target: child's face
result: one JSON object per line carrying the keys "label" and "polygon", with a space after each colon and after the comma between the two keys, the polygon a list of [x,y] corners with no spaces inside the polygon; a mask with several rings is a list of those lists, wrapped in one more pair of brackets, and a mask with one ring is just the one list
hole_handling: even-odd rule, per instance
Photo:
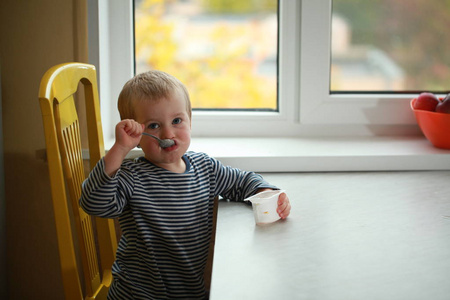
{"label": "child's face", "polygon": [[135,106],[135,113],[136,121],[145,125],[144,131],[154,135],[162,139],[171,139],[175,141],[175,145],[168,148],[161,148],[156,140],[151,137],[145,136],[141,137],[140,146],[145,154],[145,158],[154,164],[165,169],[175,172],[184,172],[185,166],[182,157],[189,147],[190,143],[191,121],[187,109],[186,101],[182,93],[176,91],[172,95],[157,101],[136,101]]}

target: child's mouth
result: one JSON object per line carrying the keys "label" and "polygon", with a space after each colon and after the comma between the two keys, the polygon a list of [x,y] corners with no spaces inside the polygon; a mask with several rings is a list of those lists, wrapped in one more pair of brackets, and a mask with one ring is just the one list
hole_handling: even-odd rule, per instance
{"label": "child's mouth", "polygon": [[170,152],[171,151],[175,150],[177,148],[177,144],[174,140],[173,143],[174,141],[173,145],[171,145],[167,147],[161,147],[162,150]]}
{"label": "child's mouth", "polygon": [[165,139],[163,140],[159,140],[159,144],[161,148],[169,148],[175,145],[175,141],[171,139]]}

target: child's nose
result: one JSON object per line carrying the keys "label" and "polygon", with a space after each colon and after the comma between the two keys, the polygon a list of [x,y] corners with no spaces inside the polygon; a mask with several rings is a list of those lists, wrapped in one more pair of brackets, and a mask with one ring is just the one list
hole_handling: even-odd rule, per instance
{"label": "child's nose", "polygon": [[171,128],[167,126],[163,127],[162,129],[160,138],[163,139],[170,139],[174,137],[174,134],[172,128]]}

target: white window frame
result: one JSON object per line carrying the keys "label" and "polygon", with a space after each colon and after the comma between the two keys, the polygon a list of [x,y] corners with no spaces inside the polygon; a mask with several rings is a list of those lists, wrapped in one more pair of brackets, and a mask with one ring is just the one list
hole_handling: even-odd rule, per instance
{"label": "white window frame", "polygon": [[[193,137],[234,137],[245,136],[262,137],[285,136],[289,137],[308,136],[321,136],[405,134],[417,133],[417,126],[412,113],[409,108],[409,101],[414,95],[329,95],[330,56],[331,0],[281,0],[280,13],[279,80],[279,112],[253,112],[193,111]],[[114,139],[114,124],[119,120],[116,104],[117,97],[124,83],[133,76],[133,65],[132,0],[89,0],[88,5],[90,62],[98,67],[102,115],[106,147]]]}

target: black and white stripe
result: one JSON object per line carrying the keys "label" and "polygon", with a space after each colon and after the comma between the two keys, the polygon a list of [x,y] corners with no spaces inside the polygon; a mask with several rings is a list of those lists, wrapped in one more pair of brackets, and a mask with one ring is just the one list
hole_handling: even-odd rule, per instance
{"label": "black and white stripe", "polygon": [[109,218],[119,217],[119,221],[123,235],[120,241],[113,269],[115,280],[110,292],[110,299],[129,299],[131,292],[133,299],[202,299],[205,295],[203,278],[212,228],[213,199],[219,195],[229,200],[240,201],[256,192],[256,189],[264,187],[275,188],[264,181],[260,175],[225,166],[218,161],[202,153],[187,152],[183,157],[187,167],[184,174],[174,173],[158,167],[143,158],[125,161],[115,176],[111,178],[104,173],[104,160],[100,161],[83,184],[83,190],[80,202],[81,207],[89,214]]}

